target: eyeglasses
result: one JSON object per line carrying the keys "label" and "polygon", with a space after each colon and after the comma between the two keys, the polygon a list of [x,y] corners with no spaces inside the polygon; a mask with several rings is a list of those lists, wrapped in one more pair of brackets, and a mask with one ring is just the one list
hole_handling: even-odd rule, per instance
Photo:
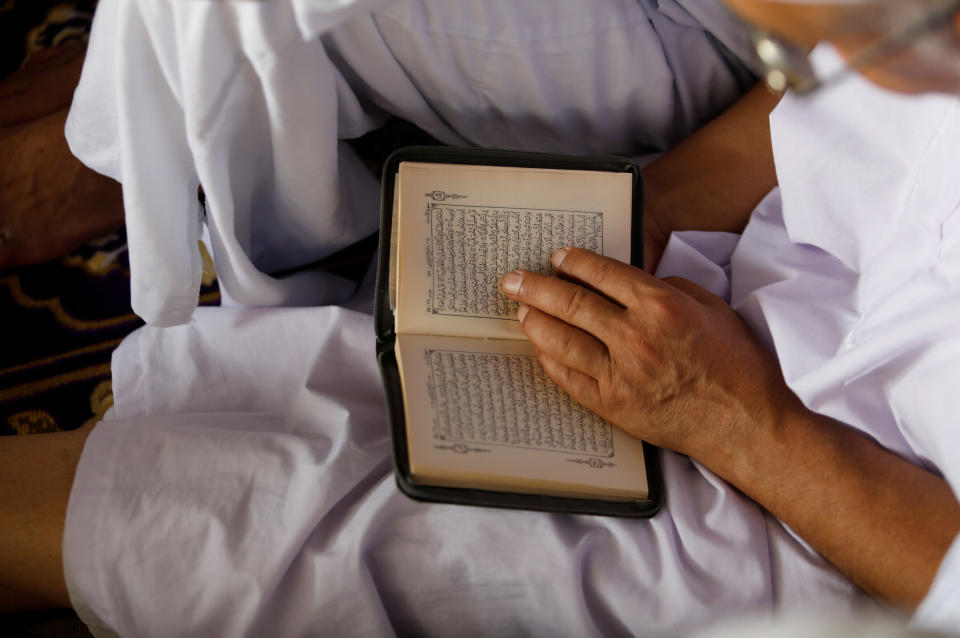
{"label": "eyeglasses", "polygon": [[749,25],[756,53],[764,67],[764,81],[770,90],[780,94],[788,90],[798,94],[807,94],[837,81],[854,71],[871,66],[901,51],[920,37],[948,23],[960,9],[960,0],[947,0],[918,18],[886,34],[877,41],[853,56],[845,66],[822,79],[818,79],[809,62],[807,50],[798,45],[784,41],[765,31]]}

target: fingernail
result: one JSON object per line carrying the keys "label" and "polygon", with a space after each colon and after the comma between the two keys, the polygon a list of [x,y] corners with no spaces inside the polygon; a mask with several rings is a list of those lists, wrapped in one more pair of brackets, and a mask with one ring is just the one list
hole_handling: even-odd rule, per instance
{"label": "fingernail", "polygon": [[501,286],[504,291],[509,294],[516,294],[519,290],[523,276],[516,272],[512,272],[504,277],[501,283]]}
{"label": "fingernail", "polygon": [[551,260],[554,268],[558,269],[570,251],[570,247],[565,247],[555,252]]}
{"label": "fingernail", "polygon": [[519,306],[517,313],[517,318],[520,323],[522,323],[529,310],[529,307],[521,303]]}

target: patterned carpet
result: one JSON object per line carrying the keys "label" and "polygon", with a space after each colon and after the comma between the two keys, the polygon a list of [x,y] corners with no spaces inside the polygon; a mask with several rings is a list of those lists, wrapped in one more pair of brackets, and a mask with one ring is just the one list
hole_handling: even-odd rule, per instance
{"label": "patterned carpet", "polygon": [[[113,401],[110,377],[110,354],[124,337],[143,323],[130,309],[129,272],[125,234],[119,231],[83,246],[61,260],[0,273],[0,314],[3,318],[0,339],[0,434],[24,434],[76,429],[87,422],[100,420]],[[204,267],[200,304],[218,305],[220,297],[211,259],[201,244]]]}

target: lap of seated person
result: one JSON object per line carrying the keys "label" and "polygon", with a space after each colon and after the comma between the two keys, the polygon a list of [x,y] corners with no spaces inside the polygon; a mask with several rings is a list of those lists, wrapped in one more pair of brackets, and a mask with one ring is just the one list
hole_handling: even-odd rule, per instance
{"label": "lap of seated person", "polygon": [[[321,625],[332,631],[485,632],[512,631],[593,633],[682,631],[732,613],[794,607],[846,609],[869,604],[859,589],[788,529],[702,465],[667,451],[662,455],[669,498],[665,511],[649,522],[415,504],[398,493],[393,485],[369,319],[345,309],[219,309],[199,310],[192,323],[170,329],[144,328],[119,348],[113,360],[117,406],[112,419],[96,426],[81,457],[66,522],[65,559],[72,600],[90,622],[131,633],[187,627],[227,635],[262,626],[289,635]],[[890,574],[864,571],[856,550],[861,540],[868,555],[889,540],[886,528],[859,538],[829,532],[829,522],[846,522],[847,478],[889,461],[903,484],[877,480],[890,490],[857,506],[870,510],[895,501],[907,513],[932,507],[922,521],[949,540],[958,505],[943,480],[900,460],[932,464],[953,481],[958,470],[948,460],[957,443],[935,413],[913,400],[921,388],[939,395],[936,373],[949,365],[923,339],[952,308],[937,279],[956,257],[944,190],[934,170],[914,193],[924,205],[922,224],[913,227],[898,216],[902,202],[878,187],[867,219],[847,209],[849,225],[825,225],[816,187],[843,205],[860,201],[862,180],[845,179],[841,168],[809,179],[810,157],[785,162],[796,149],[841,151],[863,119],[874,132],[906,118],[919,124],[897,141],[900,156],[889,155],[890,139],[866,136],[867,175],[907,158],[910,166],[950,156],[957,117],[941,102],[902,104],[854,81],[835,95],[877,111],[835,119],[827,103],[808,110],[792,100],[779,111],[781,190],[763,200],[740,239],[728,233],[673,235],[660,271],[714,286],[778,356],[788,390],[833,419],[798,421],[797,431],[824,435],[806,442],[834,455],[806,457],[798,449],[758,487],[689,442],[663,441],[702,459],[811,537],[817,548],[882,597]],[[761,122],[770,103],[750,97],[650,168],[651,210],[676,213],[655,220],[662,232],[698,228],[684,217],[679,185],[696,160],[673,164],[670,158],[749,157],[763,142],[738,150],[740,123]],[[864,289],[864,281],[907,271],[915,275],[898,291],[930,311],[931,321],[895,334],[882,320],[891,288]],[[701,189],[691,208],[703,210],[728,196],[740,211],[703,229],[737,231],[768,188],[721,191],[724,183],[691,171]],[[870,250],[890,250],[897,233],[919,229],[907,247],[923,247],[888,274]],[[697,303],[691,316],[726,313],[716,326],[733,325],[721,302],[687,284],[677,285]],[[809,485],[832,478],[839,460],[838,490],[809,491],[798,479],[797,463],[822,470]],[[904,578],[910,603],[945,549],[937,539],[918,578]],[[531,289],[521,287],[520,297],[536,309],[523,322],[532,332],[551,306]],[[808,141],[800,124],[807,115],[824,129]],[[745,351],[772,370],[762,347],[751,341]],[[772,499],[768,489],[781,478],[795,482]],[[893,191],[916,175],[909,173],[883,183]],[[693,419],[702,428],[721,427],[724,420]],[[859,429],[897,454],[891,454],[852,431]],[[903,503],[901,486],[923,485]],[[884,513],[894,536],[902,520]],[[929,265],[916,255],[938,255],[941,261]],[[759,388],[778,384],[775,374],[764,378]],[[811,511],[828,524],[810,527]],[[901,535],[891,557],[904,556]],[[938,346],[953,353],[953,342],[938,339]],[[858,307],[867,291],[876,304]],[[725,170],[752,166],[717,162]],[[782,506],[794,500],[804,511]]]}

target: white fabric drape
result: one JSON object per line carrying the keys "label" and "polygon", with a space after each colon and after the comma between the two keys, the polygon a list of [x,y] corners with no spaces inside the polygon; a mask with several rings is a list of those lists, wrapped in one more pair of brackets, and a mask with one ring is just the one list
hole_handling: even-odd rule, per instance
{"label": "white fabric drape", "polygon": [[188,321],[196,302],[201,270],[196,248],[201,222],[196,189],[202,183],[207,200],[207,225],[220,282],[231,300],[244,305],[312,305],[341,302],[353,291],[347,281],[307,269],[280,277],[271,275],[311,263],[374,232],[378,224],[378,183],[342,140],[360,136],[382,123],[388,114],[404,117],[449,144],[633,155],[663,152],[731,102],[751,82],[744,66],[674,2],[614,0],[586,3],[493,0],[460,2],[323,2],[316,0],[258,2],[102,0],[95,17],[87,59],[66,128],[72,151],[90,166],[121,181],[130,247],[133,309],[151,325],[174,325]]}
{"label": "white fabric drape", "polygon": [[[662,454],[668,502],[656,519],[640,521],[419,504],[397,493],[390,472],[387,431],[368,315],[347,309],[325,308],[200,308],[185,326],[141,329],[114,353],[115,411],[92,432],[81,458],[67,516],[64,552],[71,598],[96,633],[128,635],[558,635],[679,634],[730,615],[800,609],[841,612],[874,606],[856,587],[769,515],[699,465],[671,453]],[[296,283],[263,274],[326,251],[370,230],[375,206],[357,194],[374,187],[336,139],[361,133],[389,112],[404,116],[445,141],[630,154],[657,152],[676,142],[738,94],[743,79],[712,36],[671,16],[666,3],[396,3],[342,22],[349,3],[163,3],[103,0],[69,131],[74,149],[90,164],[124,181],[137,310],[155,323],[182,323],[191,316],[196,274],[189,256],[199,225],[191,199],[199,180],[207,191],[216,263],[230,295],[246,303],[315,303],[335,292],[335,282]],[[898,99],[853,78],[812,101],[785,100],[771,120],[781,187],[761,204],[743,235],[680,233],[672,238],[658,274],[686,276],[726,296],[779,357],[788,383],[809,406],[844,421],[914,462],[939,470],[958,488],[960,445],[951,383],[958,378],[958,277],[957,107],[949,98]],[[917,621],[945,622],[959,578],[954,550]]]}

